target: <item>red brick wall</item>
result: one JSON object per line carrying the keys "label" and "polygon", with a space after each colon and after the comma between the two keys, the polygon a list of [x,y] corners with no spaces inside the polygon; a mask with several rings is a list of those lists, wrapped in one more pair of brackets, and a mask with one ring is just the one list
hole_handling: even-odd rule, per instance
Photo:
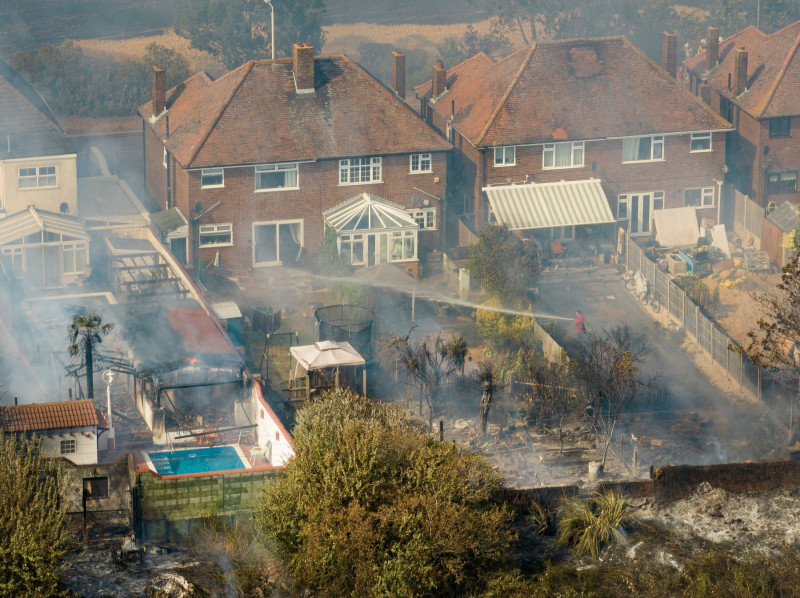
{"label": "red brick wall", "polygon": [[145,125],[143,134],[144,138],[144,153],[145,183],[148,191],[163,209],[166,207],[166,170],[163,165],[163,144],[157,136],[149,126]]}
{"label": "red brick wall", "polygon": [[[410,174],[409,155],[384,156],[382,163],[382,183],[339,186],[339,160],[329,160],[312,163],[301,163],[299,167],[299,190],[255,192],[254,167],[225,168],[225,187],[218,189],[201,189],[199,170],[186,173],[186,185],[176,192],[181,209],[188,217],[196,203],[200,203],[203,212],[221,200],[221,205],[203,217],[198,224],[233,223],[233,247],[200,248],[196,257],[210,264],[218,250],[224,266],[235,271],[249,271],[253,262],[253,222],[303,219],[303,240],[308,259],[313,259],[322,241],[324,228],[321,212],[361,193],[370,193],[412,209],[413,195],[430,202],[427,207],[440,208],[439,203],[434,197],[443,198],[447,183],[447,153],[432,153],[432,173]],[[442,224],[441,211],[438,215],[439,230],[420,233],[420,249],[438,249]],[[198,229],[190,227],[190,248]]]}

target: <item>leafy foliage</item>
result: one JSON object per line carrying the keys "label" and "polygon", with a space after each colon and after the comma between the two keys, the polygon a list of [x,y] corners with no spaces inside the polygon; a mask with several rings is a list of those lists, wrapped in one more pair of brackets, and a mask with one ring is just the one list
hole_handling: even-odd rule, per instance
{"label": "leafy foliage", "polygon": [[608,492],[591,497],[586,500],[574,499],[566,503],[559,512],[559,518],[557,524],[557,541],[564,546],[573,546],[578,554],[597,557],[604,546],[623,537],[622,530],[628,519],[628,507],[623,497],[619,493]]}
{"label": "leafy foliage", "polygon": [[42,456],[38,443],[3,434],[0,430],[0,504],[0,597],[18,597],[47,598],[57,595],[58,578],[63,568],[62,560],[70,548],[70,539],[65,522],[66,506],[59,498],[59,482],[63,469],[62,462]]}
{"label": "leafy foliage", "polygon": [[534,337],[535,319],[531,316],[510,314],[505,312],[499,299],[495,298],[486,301],[481,308],[476,309],[476,329],[480,335],[490,340],[493,350],[501,353],[533,347]]}
{"label": "leafy foliage", "polygon": [[704,282],[694,275],[677,277],[675,280],[676,285],[687,293],[694,303],[707,312],[711,312],[719,305],[719,287],[712,292]]}
{"label": "leafy foliage", "polygon": [[[230,70],[250,60],[270,58],[272,53],[271,26],[271,10],[263,0],[176,0],[174,29],[177,34],[190,40],[193,47],[210,52],[218,56]],[[274,0],[275,58],[291,54],[292,45],[299,41],[309,41],[319,53],[324,44],[325,36],[322,26],[326,8],[323,0],[305,0],[301,3],[290,0]]]}
{"label": "leafy foliage", "polygon": [[296,590],[322,596],[461,596],[466,589],[479,592],[489,571],[505,562],[514,534],[510,528],[511,511],[498,502],[500,480],[485,460],[450,443],[434,442],[407,414],[391,406],[375,403],[350,391],[338,389],[325,394],[299,413],[294,435],[298,455],[264,491],[257,514],[258,526],[277,548]]}
{"label": "leafy foliage", "polygon": [[490,297],[518,305],[528,303],[528,289],[538,281],[540,265],[538,253],[534,245],[530,243],[525,243],[505,226],[490,224],[482,229],[478,243],[471,248],[467,266],[473,276],[478,279]]}
{"label": "leafy foliage", "polygon": [[85,364],[87,381],[87,398],[93,398],[93,355],[95,347],[102,343],[102,336],[109,334],[114,327],[112,323],[103,324],[101,316],[97,314],[75,314],[72,319],[67,331],[69,343],[68,350],[70,357],[77,358]]}
{"label": "leafy foliage", "polygon": [[184,57],[170,49],[155,43],[148,44],[144,58],[139,62],[116,62],[84,55],[81,50],[69,40],[57,46],[44,44],[37,53],[17,53],[8,61],[17,70],[40,92],[54,112],[61,115],[94,116],[121,116],[134,114],[136,108],[151,98],[151,66],[158,64],[165,66],[168,88],[186,79],[189,75],[188,63]]}

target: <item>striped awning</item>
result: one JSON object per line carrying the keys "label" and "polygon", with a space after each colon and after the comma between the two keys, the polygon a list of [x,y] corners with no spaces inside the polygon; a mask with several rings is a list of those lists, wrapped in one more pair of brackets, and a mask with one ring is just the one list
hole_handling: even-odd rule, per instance
{"label": "striped awning", "polygon": [[348,232],[411,229],[415,229],[419,227],[415,220],[408,214],[402,206],[368,193],[363,193],[321,213],[325,222],[339,233]]}
{"label": "striped awning", "polygon": [[553,183],[508,185],[484,187],[497,221],[508,226],[512,230],[538,229],[565,226],[589,225],[614,222],[614,218],[599,179],[591,179],[580,181],[564,181]]}
{"label": "striped awning", "polygon": [[81,221],[75,217],[39,210],[31,206],[27,209],[6,218],[0,221],[0,245],[9,245],[29,235],[41,232],[47,232],[62,235],[63,240],[88,240],[89,238]]}

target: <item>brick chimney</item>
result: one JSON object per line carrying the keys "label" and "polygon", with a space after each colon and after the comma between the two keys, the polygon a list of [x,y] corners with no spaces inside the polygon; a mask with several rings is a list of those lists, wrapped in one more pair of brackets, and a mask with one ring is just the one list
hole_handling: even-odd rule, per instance
{"label": "brick chimney", "polygon": [[295,85],[298,94],[314,92],[314,47],[308,42],[298,42],[293,45],[293,65]]}
{"label": "brick chimney", "polygon": [[662,67],[675,79],[677,75],[677,34],[670,31],[664,31],[662,34]]}
{"label": "brick chimney", "polygon": [[405,54],[397,50],[392,52],[391,63],[391,82],[392,88],[400,98],[405,99],[406,85],[405,73],[406,65],[406,59]]}
{"label": "brick chimney", "polygon": [[737,98],[741,94],[746,90],[747,82],[748,56],[747,50],[744,47],[736,49],[735,54],[734,88],[734,93]]}
{"label": "brick chimney", "polygon": [[433,67],[432,88],[432,97],[437,98],[443,94],[446,90],[446,84],[447,70],[445,69],[441,60],[437,60]]}
{"label": "brick chimney", "polygon": [[152,73],[152,108],[153,116],[159,116],[166,108],[165,100],[166,90],[165,68],[161,65],[154,65]]}
{"label": "brick chimney", "polygon": [[719,28],[710,25],[707,30],[706,66],[707,69],[710,70],[716,67],[719,59]]}

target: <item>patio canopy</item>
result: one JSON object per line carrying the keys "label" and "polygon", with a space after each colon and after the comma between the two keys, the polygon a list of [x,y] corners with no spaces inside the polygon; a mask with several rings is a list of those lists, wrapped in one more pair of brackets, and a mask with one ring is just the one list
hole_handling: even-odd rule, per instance
{"label": "patio canopy", "polygon": [[365,365],[365,360],[348,342],[320,341],[312,345],[291,347],[290,352],[297,365],[308,371],[318,370],[333,367]]}
{"label": "patio canopy", "polygon": [[7,245],[35,233],[46,232],[61,235],[71,240],[90,240],[80,220],[74,217],[36,209],[32,206],[27,209],[10,216],[0,221],[0,245]]}
{"label": "patio canopy", "polygon": [[589,225],[615,222],[615,221],[599,179],[590,179],[581,181],[564,181],[552,183],[493,186],[482,188],[488,198],[498,222],[507,225],[510,230],[536,229],[567,226]]}
{"label": "patio canopy", "polygon": [[338,233],[383,230],[417,229],[418,225],[402,206],[368,193],[363,193],[345,201],[330,209],[323,212],[322,215],[327,224],[335,229]]}

